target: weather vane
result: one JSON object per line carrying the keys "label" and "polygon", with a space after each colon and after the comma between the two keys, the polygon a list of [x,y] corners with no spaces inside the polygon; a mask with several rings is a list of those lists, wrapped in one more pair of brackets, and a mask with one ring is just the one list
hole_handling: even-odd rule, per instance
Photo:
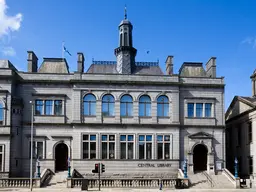
{"label": "weather vane", "polygon": [[127,17],[127,13],[126,4],[125,7],[125,13],[124,17],[125,16],[124,18],[126,21]]}

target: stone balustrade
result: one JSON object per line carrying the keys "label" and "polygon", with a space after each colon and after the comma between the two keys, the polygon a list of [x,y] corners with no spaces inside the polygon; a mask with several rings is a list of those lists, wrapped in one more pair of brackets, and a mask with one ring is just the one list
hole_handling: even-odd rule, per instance
{"label": "stone balustrade", "polygon": [[[0,181],[0,188],[29,188],[30,186],[30,179],[28,178],[1,178]],[[33,183],[33,187],[40,187],[40,179],[35,179],[35,177],[32,181]]]}

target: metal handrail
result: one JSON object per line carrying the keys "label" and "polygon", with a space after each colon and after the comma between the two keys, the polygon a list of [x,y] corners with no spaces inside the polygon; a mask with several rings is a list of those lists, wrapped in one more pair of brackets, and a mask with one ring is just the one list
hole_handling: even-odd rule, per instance
{"label": "metal handrail", "polygon": [[214,187],[214,183],[212,179],[209,174],[205,171],[203,171],[203,174],[207,179],[210,183],[212,188]]}

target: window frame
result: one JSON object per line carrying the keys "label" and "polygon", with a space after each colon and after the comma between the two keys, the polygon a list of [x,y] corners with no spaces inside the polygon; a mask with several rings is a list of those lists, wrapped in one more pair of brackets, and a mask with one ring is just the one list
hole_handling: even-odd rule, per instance
{"label": "window frame", "polygon": [[[204,103],[204,117],[209,118],[213,117],[212,116],[212,109],[213,103]],[[209,110],[210,108],[210,115],[209,116],[205,114],[207,114],[207,109],[209,109],[205,106],[209,105],[210,106]]]}
{"label": "window frame", "polygon": [[[169,102],[169,98],[165,95],[161,95],[157,98],[157,116],[158,118],[165,117],[169,117],[169,109],[170,105]],[[167,108],[166,111],[167,109],[167,113],[165,116],[165,107],[167,104]],[[158,109],[161,108],[162,108],[161,113],[162,114],[159,114],[159,110]],[[160,101],[161,98],[163,98],[163,102]],[[165,99],[167,100],[164,100]]]}
{"label": "window frame", "polygon": [[[45,99],[47,100],[44,100],[43,104],[44,102],[43,106],[44,105],[43,109],[44,107],[44,115],[48,116],[53,115],[53,110],[54,106],[53,108],[54,102],[54,101],[49,99]],[[50,114],[47,114],[47,110],[49,106],[50,106]],[[50,102],[50,105],[48,104],[46,103]]]}
{"label": "window frame", "polygon": [[253,142],[253,132],[252,125],[252,121],[248,121],[250,122],[247,122],[247,127],[248,125],[247,130],[247,136],[248,138],[247,143],[250,144]]}
{"label": "window frame", "polygon": [[5,145],[4,144],[0,144],[0,147],[2,147],[2,152],[0,152],[1,155],[2,153],[2,165],[0,165],[0,172],[4,172],[5,156]]}
{"label": "window frame", "polygon": [[2,118],[0,115],[0,125],[4,125],[5,115],[5,103],[0,100],[0,111],[1,109],[0,113],[2,113]]}
{"label": "window frame", "polygon": [[[185,110],[186,118],[193,118],[206,119],[210,119],[215,118],[214,110],[215,104],[214,99],[202,99],[192,98],[190,99],[185,99],[185,106],[186,106],[184,110]],[[202,108],[200,107],[199,109],[200,104],[202,104]],[[206,106],[210,105],[210,108]],[[202,115],[201,117],[199,114],[199,113]]]}
{"label": "window frame", "polygon": [[[53,115],[56,116],[62,116],[63,114],[63,100],[59,99],[55,99],[54,101],[53,99]],[[56,110],[57,106],[61,106],[61,114],[57,114],[57,112],[56,111],[58,110]],[[56,105],[56,102],[60,102],[62,104],[60,105]]]}
{"label": "window frame", "polygon": [[[42,160],[40,159],[45,159],[45,149],[46,151],[45,146],[45,140],[41,139],[35,139],[34,141],[33,139],[33,144],[35,141],[35,148],[33,148],[33,159],[37,159]],[[43,146],[42,145],[43,149],[42,154],[42,158],[38,158],[38,154],[37,147],[39,142],[42,142]],[[28,149],[29,154],[29,158],[31,158],[31,144],[30,146],[31,142],[31,140],[30,138],[28,143],[29,151]]]}
{"label": "window frame", "polygon": [[[100,148],[101,154],[100,152],[101,159],[106,159],[113,160],[117,159],[116,156],[116,149],[117,145],[116,144],[117,140],[117,136],[116,134],[106,133],[107,134],[103,133],[101,134],[100,135]],[[110,145],[108,144],[113,143],[114,143],[114,158],[110,158]],[[107,143],[107,158],[103,158],[103,143]],[[102,136],[107,136],[107,140],[102,140]],[[112,141],[110,140],[110,136],[114,136],[114,140]]]}
{"label": "window frame", "polygon": [[[172,141],[171,143],[172,137],[172,136],[173,135],[164,133],[162,134],[156,134],[156,159],[161,160],[172,159],[171,156],[172,156],[171,152],[172,146]],[[159,158],[158,155],[158,144],[162,144],[162,158]],[[165,150],[165,144],[169,144],[169,158],[167,157],[166,159],[165,155],[166,157]],[[162,141],[158,141],[158,136],[162,136],[163,138],[163,140]],[[165,140],[166,135],[167,136],[169,137],[169,141],[167,140]]]}
{"label": "window frame", "polygon": [[[65,108],[64,103],[65,105],[64,99],[60,98],[50,98],[46,97],[48,98],[38,98],[34,100],[34,115],[37,116],[63,116],[64,114],[64,106]],[[61,114],[57,114],[56,106],[57,108],[57,106],[61,106]],[[51,106],[50,114],[47,114],[46,112],[47,106]],[[41,114],[37,113],[37,107],[41,107],[42,114],[41,112]],[[50,101],[51,103],[51,105],[47,105],[47,101]],[[56,105],[56,102],[61,102],[61,105]],[[37,102],[42,102],[41,104],[37,104]]]}
{"label": "window frame", "polygon": [[[98,135],[95,133],[86,133],[82,134],[82,157],[81,159],[97,159],[97,150],[98,144],[97,139]],[[88,143],[88,158],[84,158],[84,145],[83,145],[84,143]],[[95,158],[91,158],[91,143],[95,143]],[[84,140],[84,138],[83,138],[86,134],[88,136],[88,140]],[[95,140],[91,140],[91,136],[95,136]]]}
{"label": "window frame", "polygon": [[[120,155],[119,159],[124,160],[128,160],[135,159],[135,148],[136,144],[135,139],[135,135],[133,134],[125,133],[123,134],[119,134],[119,140],[120,138],[119,142],[120,146],[119,149],[120,149],[119,153]],[[129,153],[128,144],[131,143],[133,144],[132,151],[132,158],[129,158],[129,154],[128,151]],[[122,153],[121,144],[125,143],[123,144],[125,144],[125,158],[121,158]],[[126,140],[124,141],[121,140],[121,136],[126,136]],[[131,141],[129,141],[128,137],[131,136],[133,137],[133,140]]]}
{"label": "window frame", "polygon": [[[83,115],[85,116],[89,116],[87,117],[92,116],[96,116],[96,96],[94,94],[90,93],[89,93],[85,95],[84,94],[83,101]],[[84,99],[88,96],[93,96],[94,100],[91,100],[87,101]],[[91,110],[93,106],[92,106],[94,102],[95,106],[95,110],[94,108],[95,114],[92,114]],[[86,102],[88,106],[88,114],[85,113],[85,106]]]}
{"label": "window frame", "polygon": [[[105,94],[102,98],[102,103],[101,101],[102,107],[101,105],[102,109],[101,110],[103,118],[104,117],[114,117],[115,115],[115,99],[113,95],[111,94]],[[112,96],[110,97],[113,98],[113,101],[107,100],[108,101],[104,101],[104,98],[108,96]],[[107,111],[105,112],[103,112],[103,107],[105,103],[107,106]],[[110,114],[111,110],[110,111],[111,105],[112,103],[113,105],[113,114]],[[103,113],[108,113],[106,114]]]}
{"label": "window frame", "polygon": [[[133,117],[133,99],[131,95],[127,94],[126,94],[122,96],[120,100],[120,117]],[[122,101],[122,99],[126,96],[130,97],[131,101]],[[125,115],[122,115],[122,111],[121,109],[123,103],[125,106]],[[131,106],[130,112],[131,110],[131,115],[129,115],[129,106]]]}
{"label": "window frame", "polygon": [[[154,149],[153,143],[154,145],[153,139],[154,141],[153,136],[153,134],[138,134],[138,159],[141,160],[152,160],[154,159],[153,154],[153,147]],[[144,158],[140,158],[140,143],[143,142],[144,144],[144,150],[143,148],[144,152]],[[147,158],[147,144],[150,143],[151,143],[151,158]],[[144,141],[140,141],[140,136],[144,136]],[[147,141],[147,136],[151,136],[151,141]]]}
{"label": "window frame", "polygon": [[[44,110],[44,105],[45,101],[44,103],[45,100],[41,99],[36,99],[34,105],[34,113],[36,116],[40,116],[45,115]],[[37,107],[40,107],[40,110],[37,110]],[[36,103],[39,102],[43,102],[39,104]],[[39,113],[36,111],[41,111]]]}
{"label": "window frame", "polygon": [[[141,97],[140,95],[139,102],[139,117],[151,117],[152,113],[151,115],[152,111],[151,112],[152,105],[152,101],[149,95],[142,95]],[[142,97],[145,97],[149,98],[149,101],[142,101],[140,100],[144,98]],[[143,110],[143,115],[140,114],[141,108],[142,106]],[[149,105],[149,111],[147,115],[147,112],[147,105]]]}

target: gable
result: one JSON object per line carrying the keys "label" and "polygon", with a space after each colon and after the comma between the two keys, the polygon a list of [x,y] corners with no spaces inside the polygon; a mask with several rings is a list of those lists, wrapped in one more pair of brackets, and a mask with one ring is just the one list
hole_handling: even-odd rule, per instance
{"label": "gable", "polygon": [[226,117],[226,121],[231,118],[241,114],[242,113],[243,113],[249,110],[253,109],[253,107],[249,105],[238,99],[237,99],[233,105],[227,112]]}

